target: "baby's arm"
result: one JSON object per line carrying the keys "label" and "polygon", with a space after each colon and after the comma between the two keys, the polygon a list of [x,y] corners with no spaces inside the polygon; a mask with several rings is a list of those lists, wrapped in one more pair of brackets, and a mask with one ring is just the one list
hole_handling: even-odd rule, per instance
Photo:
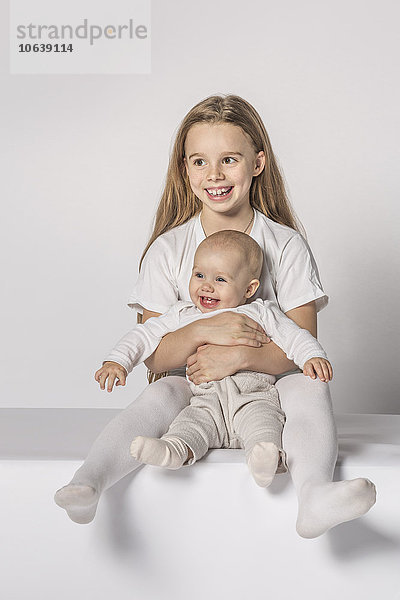
{"label": "baby's arm", "polygon": [[310,332],[299,327],[294,322],[281,312],[278,306],[274,302],[265,301],[264,305],[263,324],[274,342],[285,352],[288,358],[293,360],[299,367],[303,369],[304,374],[313,378],[317,375],[322,381],[329,381],[332,377],[332,368],[328,360],[325,352],[322,346]]}
{"label": "baby's arm", "polygon": [[178,314],[176,308],[172,307],[170,310],[156,318],[149,319],[147,323],[138,325],[126,334],[116,345],[111,351],[104,362],[102,367],[95,373],[95,380],[99,382],[101,389],[105,389],[105,383],[108,378],[107,390],[111,392],[116,378],[118,380],[116,385],[125,385],[127,375],[131,372],[134,367],[148,357],[155,349],[164,335],[178,326]]}

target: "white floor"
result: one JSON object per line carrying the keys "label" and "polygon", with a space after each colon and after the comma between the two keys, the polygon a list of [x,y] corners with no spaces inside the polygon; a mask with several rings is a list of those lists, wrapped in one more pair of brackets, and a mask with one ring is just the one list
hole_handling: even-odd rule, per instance
{"label": "white floor", "polygon": [[[366,516],[350,523],[340,525],[318,539],[305,541],[295,533],[296,501],[289,475],[278,475],[269,490],[258,488],[252,480],[243,461],[242,451],[214,451],[203,461],[177,472],[170,472],[151,467],[140,470],[136,475],[127,477],[105,493],[93,523],[84,526],[73,523],[53,501],[54,491],[69,481],[81,461],[7,460],[0,462],[1,543],[0,558],[0,598],[6,600],[110,600],[237,600],[292,599],[323,600],[400,600],[400,462],[393,462],[393,450],[389,445],[369,453],[375,460],[368,460],[368,453],[355,453],[357,461],[344,457],[334,479],[366,476],[376,483],[378,494],[377,503]],[[384,460],[384,450],[391,455],[390,460]]]}

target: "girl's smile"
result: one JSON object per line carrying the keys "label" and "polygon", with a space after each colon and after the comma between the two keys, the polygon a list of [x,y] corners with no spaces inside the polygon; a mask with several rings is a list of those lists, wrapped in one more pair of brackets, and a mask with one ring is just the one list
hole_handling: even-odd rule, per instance
{"label": "girl's smile", "polygon": [[210,199],[214,201],[218,201],[225,200],[229,197],[230,197],[233,190],[234,186],[227,186],[229,187],[223,186],[225,187],[210,187],[205,189],[206,192]]}

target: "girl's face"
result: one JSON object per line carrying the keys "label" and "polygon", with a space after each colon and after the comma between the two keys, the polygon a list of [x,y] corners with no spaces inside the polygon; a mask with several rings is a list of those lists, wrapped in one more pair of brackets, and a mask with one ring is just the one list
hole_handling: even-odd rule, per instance
{"label": "girl's face", "polygon": [[253,177],[261,173],[265,164],[265,156],[263,151],[256,153],[250,139],[241,128],[229,123],[210,124],[206,122],[192,125],[186,137],[184,162],[192,190],[197,197],[203,204],[203,209],[225,214],[236,215],[241,208],[249,206],[249,191]]}

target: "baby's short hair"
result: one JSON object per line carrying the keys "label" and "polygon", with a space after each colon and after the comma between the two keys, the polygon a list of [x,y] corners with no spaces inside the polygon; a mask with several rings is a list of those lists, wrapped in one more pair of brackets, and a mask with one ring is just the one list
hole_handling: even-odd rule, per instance
{"label": "baby's short hair", "polygon": [[251,278],[260,279],[263,263],[263,251],[256,241],[248,235],[239,231],[233,230],[222,230],[208,236],[199,246],[207,247],[208,246],[239,250],[243,259],[244,266],[248,268],[249,274]]}

